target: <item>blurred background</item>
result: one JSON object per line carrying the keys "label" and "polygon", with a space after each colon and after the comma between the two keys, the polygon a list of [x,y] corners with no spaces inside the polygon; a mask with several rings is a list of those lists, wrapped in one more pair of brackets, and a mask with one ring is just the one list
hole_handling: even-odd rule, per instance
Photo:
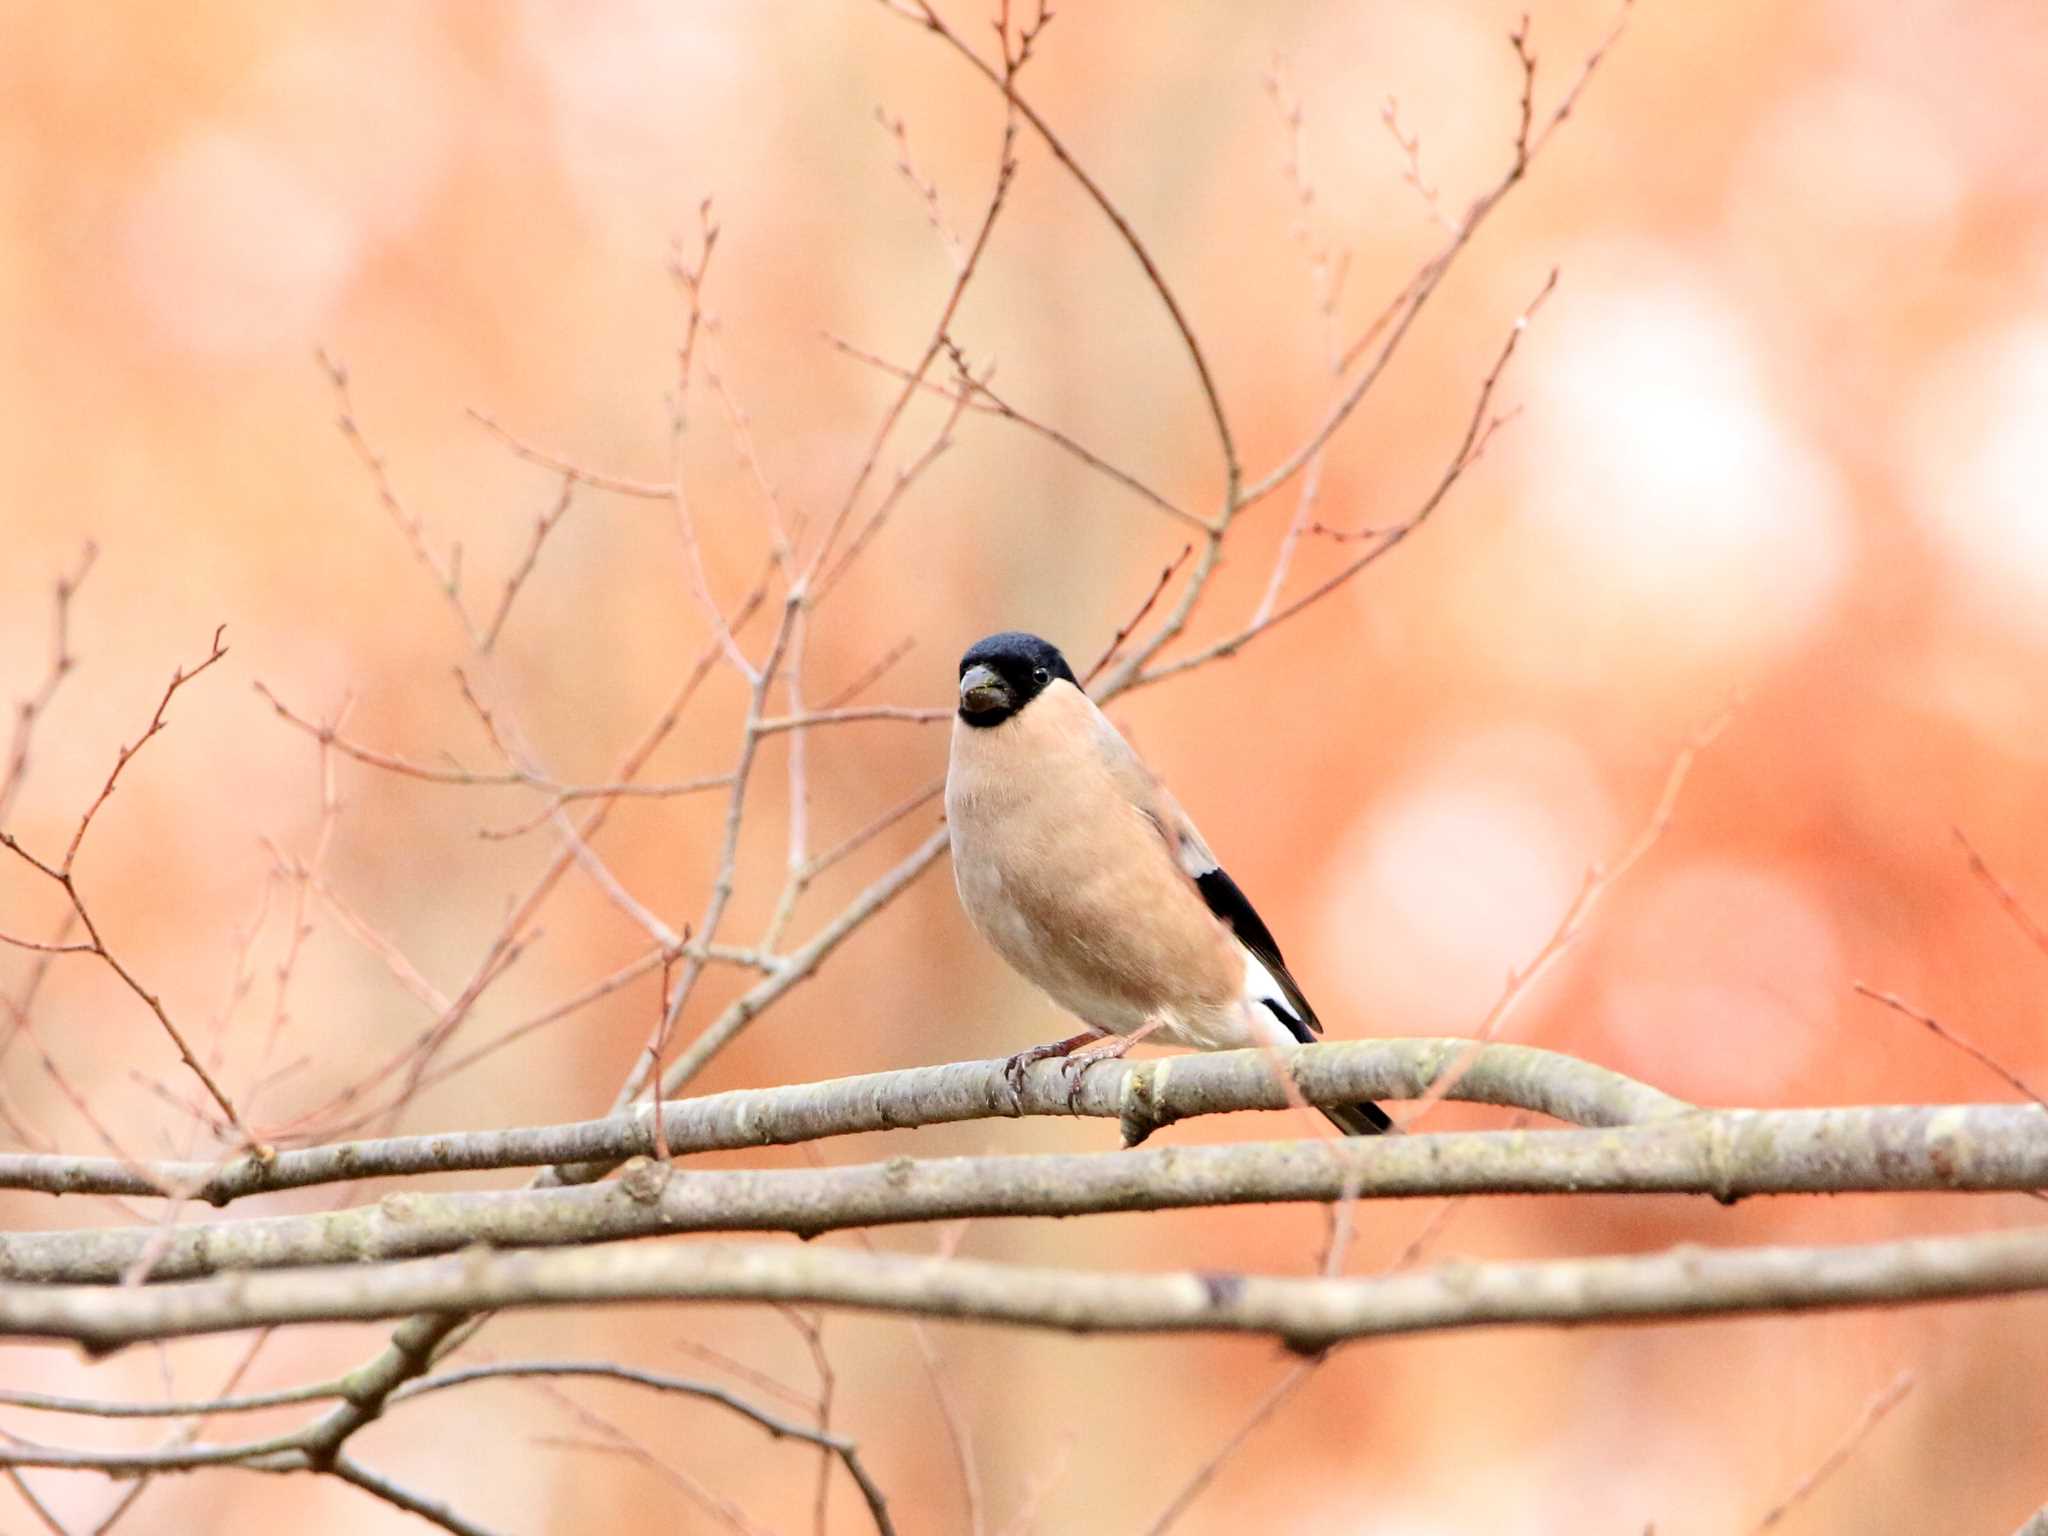
{"label": "blurred background", "polygon": [[[1262,908],[1335,1035],[1467,1033],[1554,930],[1586,875],[1638,837],[1683,743],[1739,699],[1652,848],[1508,1021],[1507,1037],[1575,1052],[1711,1105],[1998,1099],[2002,1083],[1853,984],[1895,991],[2041,1081],[2048,965],[1972,871],[1958,828],[2037,914],[2048,915],[2048,175],[2036,110],[2048,15],[2025,1],[1884,10],[1837,3],[1642,7],[1525,184],[1489,222],[1325,464],[1311,518],[1346,529],[1404,517],[1437,482],[1514,315],[1561,268],[1497,398],[1518,411],[1425,530],[1336,596],[1218,665],[1132,696],[1113,710]],[[667,503],[579,490],[483,665],[343,436],[319,348],[349,367],[356,419],[437,559],[460,543],[465,602],[487,618],[560,485],[476,425],[472,408],[594,471],[664,481],[681,302],[668,264],[696,256],[703,199],[719,227],[700,355],[747,414],[761,472],[812,531],[840,504],[894,386],[823,337],[914,362],[954,273],[876,109],[899,118],[946,225],[971,234],[992,176],[1002,103],[947,50],[877,5],[6,6],[0,121],[0,696],[31,696],[49,668],[52,584],[98,542],[70,627],[79,664],[40,723],[10,831],[51,855],[163,691],[224,622],[230,656],[187,690],[92,829],[78,879],[110,943],[212,1050],[256,1121],[286,1125],[413,1040],[430,1016],[379,946],[453,994],[556,846],[547,830],[487,839],[541,808],[532,792],[428,785],[349,763],[287,996],[278,998],[300,888],[272,871],[321,847],[319,752],[253,689],[412,760],[496,766],[456,665],[562,780],[604,781],[671,695],[708,635]],[[1902,1370],[1915,1390],[1780,1531],[2007,1531],[2048,1496],[2048,1308],[2038,1301],[1697,1326],[1478,1335],[1347,1348],[1225,1462],[1178,1532],[1742,1532],[1801,1484]],[[1075,5],[1044,33],[1023,88],[1145,237],[1205,344],[1254,477],[1297,447],[1331,399],[1330,346],[1349,343],[1508,162],[1518,104],[1509,4]],[[1092,659],[1186,540],[1174,522],[1027,432],[970,417],[817,617],[803,675],[815,703],[914,640],[866,701],[946,706],[958,650],[985,631],[1024,626]],[[986,1530],[1143,1531],[1290,1365],[1259,1342],[1082,1340],[938,1327],[928,1340],[968,1435]],[[1012,196],[953,332],[1005,397],[1204,514],[1221,494],[1220,456],[1184,353],[1135,263],[1039,142],[1026,138]],[[1066,1025],[971,936],[941,865],[714,1064],[702,1088],[772,1083],[1014,1051]],[[560,1399],[507,1383],[403,1406],[354,1442],[366,1461],[507,1530],[735,1528],[667,1474],[610,1453]],[[1365,1209],[1349,1269],[1382,1269],[1436,1222],[1426,1257],[1506,1258],[1958,1231],[2033,1219],[2021,1198],[1503,1201]],[[44,979],[25,1034],[0,1059],[12,1142],[104,1151],[64,1085],[134,1154],[206,1152],[161,1031],[99,967],[68,959]],[[1319,1209],[1283,1208],[884,1232],[886,1247],[1085,1266],[1310,1268],[1326,1233]],[[724,1381],[795,1414],[817,1385],[806,1341],[775,1313],[649,1308],[499,1319],[475,1356],[605,1356]],[[971,1507],[919,1341],[903,1322],[828,1317],[835,1406],[910,1531],[968,1531]],[[497,1126],[602,1113],[657,1014],[651,973],[426,1090],[396,1122],[407,1128]],[[607,1416],[765,1530],[809,1530],[814,1461],[712,1409],[570,1383],[561,1396]],[[576,874],[460,1037],[480,1045],[629,962],[647,939]],[[401,1531],[414,1523],[332,1481],[219,1473],[152,1485],[123,1528]],[[946,726],[880,722],[811,734],[810,837],[826,847],[943,771]],[[701,376],[682,453],[712,591],[730,605],[757,579],[769,542],[754,470]],[[637,899],[678,926],[703,907],[724,807],[711,796],[622,805],[598,845]],[[215,1392],[248,1342],[223,1339],[85,1365],[61,1350],[8,1348],[12,1385],[102,1395]],[[786,849],[785,738],[764,752],[727,939],[749,943],[769,916]],[[821,1145],[819,1158],[1110,1146],[1105,1124],[993,1123]],[[1227,635],[1259,605],[1300,483],[1249,513],[1191,633]],[[1546,0],[1532,18],[1540,120],[1615,21],[1609,5]],[[744,690],[721,669],[648,771],[672,779],[728,766]],[[332,1328],[272,1339],[241,1389],[296,1383],[359,1364],[387,1330]],[[801,936],[938,825],[928,806],[822,879],[796,915]],[[61,914],[49,888],[0,866],[0,928],[47,938]],[[127,1220],[111,1205],[10,1197],[8,1226]],[[89,1530],[119,1488],[45,1473],[51,1508]],[[12,1417],[21,1434],[153,1444],[150,1430]],[[1162,1142],[1306,1132],[1252,1116],[1171,1127]],[[1355,548],[1306,538],[1286,590],[1304,591]],[[881,458],[885,483],[938,429],[921,406]],[[690,1011],[687,1034],[745,981],[717,972]],[[1434,210],[1380,116],[1394,96]],[[1332,320],[1320,313],[1316,252],[1345,271]],[[956,2],[945,13],[984,49],[988,17]],[[842,1482],[831,1529],[867,1528]],[[0,1486],[0,1527],[32,1519]],[[1451,1106],[1442,1128],[1505,1117]],[[10,996],[32,967],[0,954]]]}

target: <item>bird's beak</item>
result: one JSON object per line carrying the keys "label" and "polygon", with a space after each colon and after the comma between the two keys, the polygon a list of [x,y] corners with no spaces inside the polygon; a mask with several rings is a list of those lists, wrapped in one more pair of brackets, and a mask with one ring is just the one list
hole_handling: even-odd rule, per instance
{"label": "bird's beak", "polygon": [[1012,705],[1012,694],[1008,685],[995,670],[984,664],[975,664],[963,673],[959,681],[960,708],[963,713],[973,715],[1000,711]]}

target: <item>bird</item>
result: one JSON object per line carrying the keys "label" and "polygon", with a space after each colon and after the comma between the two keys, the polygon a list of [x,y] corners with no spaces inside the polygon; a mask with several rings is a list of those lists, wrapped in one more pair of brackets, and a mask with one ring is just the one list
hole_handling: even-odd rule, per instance
{"label": "bird", "polygon": [[[1122,1053],[1140,1037],[1206,1050],[1311,1043],[1322,1028],[1270,931],[1180,805],[1083,689],[1059,648],[1034,634],[1008,630],[977,641],[961,656],[945,796],[956,890],[970,923],[1011,967],[1087,1026],[1082,1033],[1020,1052],[1007,1063],[1014,1088],[1032,1061],[1066,1056],[1081,1066]],[[1393,1122],[1378,1105],[1361,1103],[1317,1107],[1348,1136],[1388,1132]]]}

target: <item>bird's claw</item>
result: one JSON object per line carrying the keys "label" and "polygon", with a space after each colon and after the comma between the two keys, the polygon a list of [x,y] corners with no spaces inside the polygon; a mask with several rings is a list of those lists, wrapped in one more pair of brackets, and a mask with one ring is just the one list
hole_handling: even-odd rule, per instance
{"label": "bird's claw", "polygon": [[1027,1070],[1036,1058],[1032,1051],[1028,1050],[1011,1055],[1004,1064],[1003,1075],[1011,1093],[1013,1114],[1021,1115]]}
{"label": "bird's claw", "polygon": [[1004,1063],[1003,1074],[1012,1094],[1011,1114],[1022,1115],[1028,1069],[1038,1061],[1056,1057],[1067,1057],[1080,1046],[1095,1038],[1092,1034],[1084,1033],[1072,1037],[1031,1047],[1012,1055]]}
{"label": "bird's claw", "polygon": [[1128,1051],[1133,1041],[1131,1037],[1115,1037],[1069,1055],[1062,1064],[1062,1071],[1067,1083],[1066,1103],[1070,1112],[1079,1114],[1081,1095],[1089,1069],[1098,1062],[1119,1059]]}
{"label": "bird's claw", "polygon": [[1062,1064],[1062,1073],[1066,1081],[1066,1101],[1069,1111],[1076,1114],[1080,1113],[1080,1099],[1088,1069],[1102,1058],[1096,1055],[1083,1054],[1078,1056],[1069,1056]]}

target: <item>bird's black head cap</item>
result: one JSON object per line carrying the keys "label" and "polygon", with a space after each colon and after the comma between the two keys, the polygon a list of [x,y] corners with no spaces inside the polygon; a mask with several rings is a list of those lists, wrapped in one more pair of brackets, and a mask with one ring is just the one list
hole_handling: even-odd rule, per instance
{"label": "bird's black head cap", "polygon": [[1080,686],[1067,661],[1057,648],[1040,637],[1025,632],[1011,631],[988,636],[966,650],[959,663],[960,692],[959,717],[970,726],[983,727],[998,725],[1028,705],[1040,693],[1059,679]]}

